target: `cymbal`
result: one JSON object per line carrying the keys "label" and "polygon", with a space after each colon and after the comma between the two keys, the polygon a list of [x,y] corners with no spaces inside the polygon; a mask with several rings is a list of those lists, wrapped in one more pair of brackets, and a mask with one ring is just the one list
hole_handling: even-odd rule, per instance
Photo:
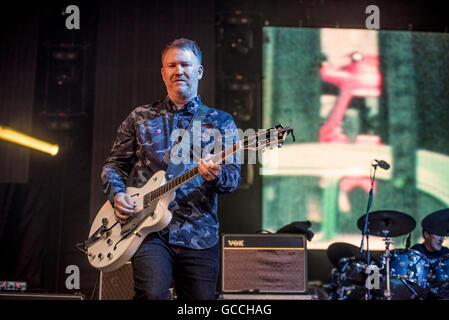
{"label": "cymbal", "polygon": [[330,261],[335,267],[340,267],[339,262],[342,258],[354,258],[354,260],[364,260],[364,256],[360,252],[360,248],[348,243],[337,242],[330,245],[327,250],[327,254]]}
{"label": "cymbal", "polygon": [[449,236],[449,209],[443,209],[434,212],[426,216],[423,220],[421,224],[424,230],[432,234],[443,236]]}
{"label": "cymbal", "polygon": [[[392,237],[400,236],[409,233],[414,230],[416,226],[416,222],[414,218],[407,214],[396,211],[388,210],[382,211],[377,211],[369,213],[368,224],[369,234],[375,236],[385,236],[384,231],[388,231],[387,236]],[[364,230],[365,219],[366,215],[361,216],[357,223],[358,228],[362,231]]]}

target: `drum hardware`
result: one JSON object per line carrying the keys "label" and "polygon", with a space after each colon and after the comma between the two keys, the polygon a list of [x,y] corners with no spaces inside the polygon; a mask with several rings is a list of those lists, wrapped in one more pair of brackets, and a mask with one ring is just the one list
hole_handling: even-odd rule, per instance
{"label": "drum hardware", "polygon": [[329,246],[327,252],[328,257],[334,268],[332,269],[329,284],[325,287],[327,288],[330,300],[362,300],[365,294],[365,271],[366,267],[363,256],[359,251],[359,248],[351,244],[337,242]]}
{"label": "drum hardware", "polygon": [[[406,287],[411,296],[409,295],[405,296],[406,292],[400,290],[403,298],[411,299],[427,286],[430,268],[429,261],[426,256],[417,251],[413,250],[395,249],[397,250],[390,251],[389,273],[391,278],[398,279],[401,284]],[[381,263],[386,264],[386,259]],[[399,290],[397,287],[396,290]],[[393,296],[394,292],[392,292]]]}
{"label": "drum hardware", "polygon": [[399,280],[414,294],[411,296],[411,300],[412,299],[417,296],[418,296],[418,294],[407,282],[403,277],[399,277]]}
{"label": "drum hardware", "polygon": [[[422,292],[427,287],[430,270],[430,266],[428,258],[423,254],[418,251],[412,249],[412,250],[397,249],[390,251],[389,273],[390,275],[390,288],[393,298],[401,300],[406,299],[412,299]],[[394,286],[391,285],[392,279],[396,281]],[[381,263],[386,266],[386,258]],[[386,278],[387,274],[382,273]]]}
{"label": "drum hardware", "polygon": [[327,255],[330,261],[334,267],[341,269],[343,262],[344,264],[347,260],[358,261],[363,260],[364,256],[359,251],[358,247],[348,243],[341,242],[337,242],[330,245],[327,250]]}
{"label": "drum hardware", "polygon": [[385,243],[386,248],[385,252],[386,264],[386,283],[387,287],[385,291],[384,290],[384,294],[387,300],[391,300],[390,276],[390,251],[389,247],[393,242],[394,241],[389,238],[388,237],[388,230],[383,230],[385,237],[384,236],[383,240]]}
{"label": "drum hardware", "polygon": [[[401,212],[389,210],[369,212],[372,199],[370,196],[367,214],[359,218],[357,225],[363,232],[362,244],[366,241],[367,250],[345,243],[335,243],[328,247],[328,257],[335,267],[332,272],[331,285],[326,287],[333,290],[333,297],[340,300],[347,299],[371,299],[371,291],[358,281],[364,274],[360,270],[367,270],[367,263],[370,259],[368,236],[373,235],[381,238],[385,244],[382,262],[378,265],[383,277],[381,289],[373,291],[374,298],[387,299],[402,299],[422,300],[433,297],[426,296],[430,294],[439,299],[449,299],[449,254],[434,260],[430,260],[423,254],[410,248],[411,232],[416,228],[416,221],[410,216]],[[449,232],[449,209],[437,211],[422,221],[426,223],[426,227],[432,226],[431,229],[447,236]],[[391,250],[392,238],[408,234],[406,248]]]}
{"label": "drum hardware", "polygon": [[[385,236],[384,232],[388,230],[388,237],[396,237],[404,235],[409,233],[413,231],[416,226],[416,222],[414,218],[407,214],[401,212],[389,210],[384,210],[382,211],[377,211],[370,213],[369,222],[370,229],[369,234],[374,236],[383,237]],[[363,230],[364,226],[364,222],[366,218],[366,214],[358,219],[357,225],[360,230]]]}
{"label": "drum hardware", "polygon": [[359,218],[357,222],[357,225],[360,230],[364,230],[369,223],[369,228],[366,233],[378,237],[382,237],[385,244],[384,260],[386,283],[386,288],[384,291],[384,297],[389,300],[392,300],[391,281],[391,272],[390,267],[391,257],[390,246],[394,241],[390,238],[408,234],[416,227],[416,220],[407,214],[396,211],[388,210],[381,211],[377,211],[370,213],[370,216],[365,215]]}
{"label": "drum hardware", "polygon": [[422,292],[414,298],[412,299],[415,300],[421,300],[430,292],[434,294],[436,297],[438,294],[438,293],[437,289],[441,287],[446,284],[449,284],[449,279],[444,281],[443,281],[428,287]]}
{"label": "drum hardware", "polygon": [[[362,255],[364,248],[364,242],[366,237],[366,251],[365,258],[367,265],[370,265],[369,236],[370,232],[369,225],[369,219],[370,209],[372,204],[373,198],[373,194],[375,178],[377,167],[380,164],[375,159],[371,165],[374,169],[372,177],[370,177],[371,183],[368,200],[367,209],[364,220],[363,224],[363,228],[359,228],[362,230],[362,238],[360,246],[360,252]],[[371,294],[370,289],[368,289],[364,300],[371,300]],[[380,166],[387,171],[390,165],[386,166]],[[375,160],[377,164],[372,164]]]}
{"label": "drum hardware", "polygon": [[405,250],[408,251],[410,247],[411,243],[411,234],[410,232],[406,240],[406,245]]}
{"label": "drum hardware", "polygon": [[434,266],[435,272],[435,279],[433,279],[437,282],[442,282],[449,279],[449,254],[447,254],[443,256],[439,258],[438,258]]}

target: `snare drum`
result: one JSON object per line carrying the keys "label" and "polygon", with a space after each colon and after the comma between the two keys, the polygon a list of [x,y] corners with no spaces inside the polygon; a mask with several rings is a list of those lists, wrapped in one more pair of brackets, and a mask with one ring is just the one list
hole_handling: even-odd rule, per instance
{"label": "snare drum", "polygon": [[430,270],[429,262],[426,256],[415,250],[406,251],[403,249],[399,249],[391,251],[390,266],[390,273],[391,277],[396,278],[402,278],[412,283],[417,284],[422,288],[427,287],[428,282],[428,278]]}

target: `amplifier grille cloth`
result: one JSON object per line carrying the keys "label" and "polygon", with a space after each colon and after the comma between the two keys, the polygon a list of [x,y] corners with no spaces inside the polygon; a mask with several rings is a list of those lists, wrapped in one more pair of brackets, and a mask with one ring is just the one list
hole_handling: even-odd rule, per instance
{"label": "amplifier grille cloth", "polygon": [[235,291],[256,290],[270,292],[301,292],[305,291],[304,267],[305,263],[304,258],[305,253],[304,250],[254,250],[249,249],[245,250],[224,250],[224,291]]}
{"label": "amplifier grille cloth", "polygon": [[133,287],[134,285],[132,267],[131,263],[127,263],[120,268],[116,270],[109,272],[102,273],[101,276],[100,300],[131,300],[134,295],[134,291]]}

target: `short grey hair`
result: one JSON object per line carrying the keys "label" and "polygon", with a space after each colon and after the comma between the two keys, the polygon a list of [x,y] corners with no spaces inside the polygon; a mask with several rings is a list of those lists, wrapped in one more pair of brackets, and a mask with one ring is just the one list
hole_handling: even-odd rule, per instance
{"label": "short grey hair", "polygon": [[174,40],[165,46],[165,47],[162,52],[161,59],[163,65],[163,59],[166,53],[169,49],[175,49],[175,48],[179,49],[188,50],[192,51],[197,58],[199,62],[200,65],[202,61],[202,54],[200,48],[196,42],[195,41],[184,38],[180,38]]}

